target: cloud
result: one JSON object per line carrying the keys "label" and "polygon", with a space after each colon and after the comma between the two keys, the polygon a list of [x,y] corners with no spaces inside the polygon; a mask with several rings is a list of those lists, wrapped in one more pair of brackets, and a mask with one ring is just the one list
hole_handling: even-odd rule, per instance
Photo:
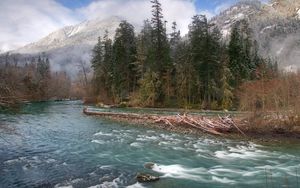
{"label": "cloud", "polygon": [[[54,0],[0,0],[0,51],[5,51],[12,50],[38,40],[56,30],[68,25],[73,25],[85,20],[97,18],[104,19],[114,16],[122,17],[135,25],[141,25],[143,20],[151,17],[151,5],[149,0],[100,0],[94,1],[87,6],[76,9],[70,9],[60,4]],[[170,29],[172,21],[176,21],[179,29],[180,29],[182,34],[186,34],[188,31],[188,25],[190,24],[192,16],[198,13],[206,14],[209,19],[215,14],[213,11],[204,10],[200,11],[196,9],[195,0],[161,0],[164,15],[164,19],[168,21],[168,32]]]}
{"label": "cloud", "polygon": [[[86,7],[81,8],[76,11],[83,17],[88,18],[86,19],[102,18],[104,19],[113,16],[118,16],[123,18],[127,20],[135,25],[141,25],[142,21],[148,18],[151,18],[151,4],[149,0],[99,0],[92,3]],[[191,17],[197,13],[195,5],[192,0],[161,0],[163,10],[164,18],[170,23],[167,25],[171,26],[172,21],[176,21],[178,26],[182,33],[187,33],[188,25],[191,21]]]}
{"label": "cloud", "polygon": [[213,11],[205,10],[200,10],[202,11],[197,12],[202,15],[206,15],[207,18],[210,19],[214,16],[215,16],[215,13]]}
{"label": "cloud", "polygon": [[1,0],[0,3],[0,50],[5,51],[13,49],[37,40],[55,30],[64,26],[73,24],[78,22],[75,17],[72,11],[64,7],[52,0],[13,0],[15,1],[7,0]]}

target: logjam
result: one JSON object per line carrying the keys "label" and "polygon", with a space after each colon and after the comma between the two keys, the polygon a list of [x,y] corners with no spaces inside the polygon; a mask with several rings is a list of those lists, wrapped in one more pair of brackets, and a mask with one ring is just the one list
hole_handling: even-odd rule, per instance
{"label": "logjam", "polygon": [[214,135],[222,135],[231,131],[236,130],[245,136],[245,134],[238,126],[230,116],[219,117],[209,118],[199,115],[178,114],[176,115],[161,115],[147,114],[127,113],[107,112],[93,111],[89,111],[88,108],[84,108],[83,113],[87,115],[92,115],[99,116],[116,119],[123,119],[135,121],[137,120],[144,123],[157,124],[162,124],[169,127],[169,129],[174,129],[177,127],[183,127],[195,129],[199,130],[202,132],[208,133]]}

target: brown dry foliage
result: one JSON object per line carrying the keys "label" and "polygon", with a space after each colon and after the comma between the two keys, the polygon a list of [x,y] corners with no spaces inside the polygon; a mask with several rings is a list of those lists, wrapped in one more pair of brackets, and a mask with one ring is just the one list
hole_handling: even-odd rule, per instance
{"label": "brown dry foliage", "polygon": [[300,74],[296,73],[284,73],[280,77],[266,80],[259,80],[247,82],[242,85],[239,90],[238,94],[240,101],[240,109],[245,111],[260,112],[284,112],[295,113],[300,114]]}
{"label": "brown dry foliage", "polygon": [[244,83],[240,88],[238,94],[240,102],[240,109],[244,111],[248,111],[252,114],[247,120],[245,127],[248,131],[253,132],[262,133],[287,134],[295,134],[300,133],[300,73],[282,73],[279,77],[271,79],[263,80],[258,80]]}

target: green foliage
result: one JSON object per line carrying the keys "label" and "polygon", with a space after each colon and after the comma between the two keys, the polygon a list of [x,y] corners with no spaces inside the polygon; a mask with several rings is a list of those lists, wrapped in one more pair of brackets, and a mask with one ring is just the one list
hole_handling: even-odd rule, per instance
{"label": "green foliage", "polygon": [[[37,63],[37,74],[38,72],[37,78],[38,78],[36,87],[38,88],[38,92],[42,100],[47,100],[49,97],[49,90],[51,74],[50,69],[50,63],[48,58],[44,59],[43,59],[40,57],[39,56]],[[29,87],[34,87],[33,85],[29,85]]]}
{"label": "green foliage", "polygon": [[104,93],[117,103],[130,100],[132,103],[144,106],[175,106],[188,108],[193,107],[208,109],[232,109],[238,102],[235,92],[243,82],[253,79],[257,79],[275,76],[278,70],[277,65],[268,60],[263,59],[259,53],[259,48],[256,41],[252,39],[252,32],[247,21],[243,20],[236,23],[233,27],[229,45],[222,41],[222,37],[220,32],[215,24],[210,24],[204,15],[195,15],[192,19],[189,29],[188,37],[183,39],[181,37],[176,22],[172,22],[172,32],[167,35],[166,26],[167,22],[164,19],[160,2],[157,0],[152,0],[152,16],[151,21],[146,20],[142,29],[136,38],[134,31],[134,27],[126,21],[122,21],[116,31],[113,42],[109,39],[107,33],[103,42],[99,40],[93,51],[92,67],[94,68],[95,85],[98,96]]}
{"label": "green foliage", "polygon": [[197,89],[196,88],[197,83],[195,81],[197,76],[196,72],[192,63],[192,56],[190,53],[190,47],[188,43],[186,42],[182,42],[178,45],[177,49],[176,58],[176,92],[179,105],[185,107],[189,106],[194,103],[196,98],[194,94],[195,94]]}
{"label": "green foliage", "polygon": [[158,74],[149,70],[147,71],[146,71],[143,77],[140,81],[140,87],[139,92],[140,104],[143,106],[154,106],[159,96],[159,91],[157,91],[161,88],[161,84],[162,85],[160,80]]}
{"label": "green foliage", "polygon": [[124,99],[129,98],[130,93],[134,91],[137,85],[136,66],[135,64],[136,60],[137,51],[136,42],[134,31],[134,27],[126,21],[122,21],[119,26],[119,27],[116,31],[113,47],[113,92],[116,98],[122,101]]}
{"label": "green foliage", "polygon": [[104,78],[105,72],[103,66],[103,46],[102,41],[100,36],[97,43],[93,49],[92,54],[93,52],[91,63],[91,65],[94,71],[94,75],[93,84],[95,92],[95,93],[99,93],[101,88],[104,88]]}
{"label": "green foliage", "polygon": [[230,70],[224,62],[222,69],[221,84],[221,97],[222,95],[221,105],[222,109],[226,110],[231,108],[233,104],[233,88],[229,85],[229,81],[232,75],[230,71]]}
{"label": "green foliage", "polygon": [[165,87],[170,90],[171,85],[170,80],[170,69],[172,68],[170,54],[170,48],[169,43],[167,39],[166,27],[165,26],[166,22],[163,19],[161,4],[158,0],[152,0],[152,17],[151,21],[152,27],[152,35],[151,40],[152,43],[149,56],[151,65],[150,70],[158,74],[158,79],[162,82],[159,84],[159,88],[157,88],[156,93],[157,97],[155,103],[162,106],[166,98],[169,98],[170,91],[166,91],[162,88]]}
{"label": "green foliage", "polygon": [[197,82],[196,80],[197,94],[198,98],[196,99],[197,103],[202,103],[203,108],[210,108],[210,104],[217,99],[217,88],[218,76],[221,68],[220,64],[221,46],[220,38],[221,40],[221,35],[218,29],[213,25],[209,24],[205,16],[201,15],[197,15],[192,18],[192,24],[190,25],[189,38],[191,47],[192,57],[192,62],[197,74]]}
{"label": "green foliage", "polygon": [[[254,45],[251,39],[251,31],[248,22],[244,20],[236,23],[233,28],[228,49],[229,58],[230,62],[229,63],[229,67],[233,75],[231,82],[232,87],[238,87],[244,81],[251,79],[251,75],[259,64],[259,59],[257,51],[256,45]],[[253,54],[250,52],[254,51]]]}

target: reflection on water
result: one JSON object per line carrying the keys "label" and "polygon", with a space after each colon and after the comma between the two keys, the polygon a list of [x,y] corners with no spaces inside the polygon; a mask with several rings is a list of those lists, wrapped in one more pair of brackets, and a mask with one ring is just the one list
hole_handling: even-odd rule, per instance
{"label": "reflection on water", "polygon": [[[112,122],[96,117],[89,117],[82,114],[82,106],[80,102],[55,102],[50,103],[38,103],[27,105],[20,114],[0,114],[0,124],[13,129],[13,132],[3,131],[0,126],[0,187],[145,187],[257,187],[297,187],[298,177],[300,166],[300,145],[294,145],[287,147],[283,145],[275,146],[263,146],[250,142],[236,141],[206,136],[199,137],[170,133],[163,131],[148,129],[126,124]],[[136,182],[135,178],[136,172],[145,172],[161,176],[161,181],[149,184],[141,184]],[[142,166],[147,162],[155,162],[152,170],[146,169]]]}

